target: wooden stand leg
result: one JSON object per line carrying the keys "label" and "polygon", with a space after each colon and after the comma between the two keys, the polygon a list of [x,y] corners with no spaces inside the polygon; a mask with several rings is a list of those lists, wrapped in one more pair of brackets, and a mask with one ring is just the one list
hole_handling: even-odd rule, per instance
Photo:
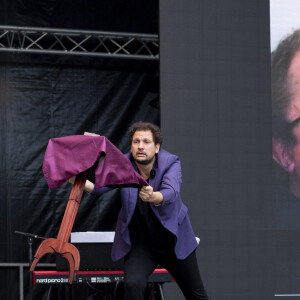
{"label": "wooden stand leg", "polygon": [[72,283],[75,271],[79,270],[80,259],[80,255],[78,249],[73,245],[68,242],[73,226],[78,209],[82,196],[84,189],[85,183],[88,176],[88,170],[84,172],[77,175],[75,182],[71,191],[70,195],[64,215],[57,238],[50,238],[43,241],[37,250],[30,268],[31,273],[35,269],[36,265],[41,258],[47,254],[54,254],[59,255],[65,257],[68,262],[69,268],[69,283]]}

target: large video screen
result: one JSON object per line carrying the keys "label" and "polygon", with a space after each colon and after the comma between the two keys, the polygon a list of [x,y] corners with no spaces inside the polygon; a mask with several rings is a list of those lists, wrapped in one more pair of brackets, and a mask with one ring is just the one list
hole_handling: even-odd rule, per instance
{"label": "large video screen", "polygon": [[274,203],[275,221],[278,252],[275,260],[277,276],[275,296],[300,297],[300,174],[300,0],[270,0],[271,74],[272,100],[272,155],[274,163]]}

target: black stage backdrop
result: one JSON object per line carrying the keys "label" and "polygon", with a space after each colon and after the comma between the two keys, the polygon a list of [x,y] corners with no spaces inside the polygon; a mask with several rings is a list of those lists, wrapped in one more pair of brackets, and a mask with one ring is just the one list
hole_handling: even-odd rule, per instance
{"label": "black stage backdrop", "polygon": [[[127,128],[135,121],[144,120],[160,124],[158,85],[158,62],[131,60],[36,55],[10,54],[0,53],[0,178],[1,207],[0,212],[0,263],[28,262],[27,238],[14,233],[15,230],[32,233],[45,237],[56,237],[71,189],[70,184],[66,183],[53,191],[49,190],[41,169],[45,150],[50,138],[79,134],[89,131],[107,136],[123,153],[129,150],[126,135]],[[158,1],[2,1],[0,13],[0,25],[6,25],[99,30],[150,33],[158,33]],[[90,195],[84,195],[72,231],[114,230],[117,215],[120,205],[117,192],[113,191],[101,198]],[[0,299],[18,299],[18,270],[0,268]],[[34,251],[40,242],[34,241]],[[24,285],[27,287],[27,275]]]}

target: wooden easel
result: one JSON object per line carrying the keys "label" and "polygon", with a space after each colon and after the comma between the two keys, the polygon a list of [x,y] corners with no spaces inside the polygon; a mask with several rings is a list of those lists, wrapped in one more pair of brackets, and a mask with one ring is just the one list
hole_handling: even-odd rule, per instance
{"label": "wooden easel", "polygon": [[34,256],[30,269],[31,273],[35,269],[36,265],[41,258],[47,254],[53,254],[57,255],[62,256],[68,261],[69,269],[69,283],[72,284],[75,271],[79,270],[80,259],[80,255],[78,250],[75,246],[68,242],[73,226],[80,202],[81,200],[89,170],[87,170],[79,174],[78,174],[72,188],[64,215],[57,238],[49,238],[45,240],[41,243]]}

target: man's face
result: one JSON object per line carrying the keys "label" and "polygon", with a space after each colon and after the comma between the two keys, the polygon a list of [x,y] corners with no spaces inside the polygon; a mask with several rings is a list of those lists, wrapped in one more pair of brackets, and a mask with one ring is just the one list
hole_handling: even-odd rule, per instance
{"label": "man's face", "polygon": [[[300,50],[295,55],[291,62],[288,72],[288,76],[289,90],[291,95],[291,99],[289,108],[287,113],[288,121],[292,122],[300,117]],[[297,141],[295,146],[291,150],[291,157],[294,162],[294,172],[295,172],[300,174],[300,122],[298,122],[292,129]]]}
{"label": "man's face", "polygon": [[291,62],[288,72],[288,78],[289,90],[291,95],[290,106],[288,110],[288,120],[292,122],[300,116],[300,51],[297,51],[295,55]]}
{"label": "man's face", "polygon": [[136,131],[133,136],[131,147],[131,152],[135,161],[139,163],[140,164],[146,165],[152,163],[155,157],[155,154],[159,152],[160,147],[160,143],[155,145],[153,138],[152,132],[149,130],[147,131]]}

